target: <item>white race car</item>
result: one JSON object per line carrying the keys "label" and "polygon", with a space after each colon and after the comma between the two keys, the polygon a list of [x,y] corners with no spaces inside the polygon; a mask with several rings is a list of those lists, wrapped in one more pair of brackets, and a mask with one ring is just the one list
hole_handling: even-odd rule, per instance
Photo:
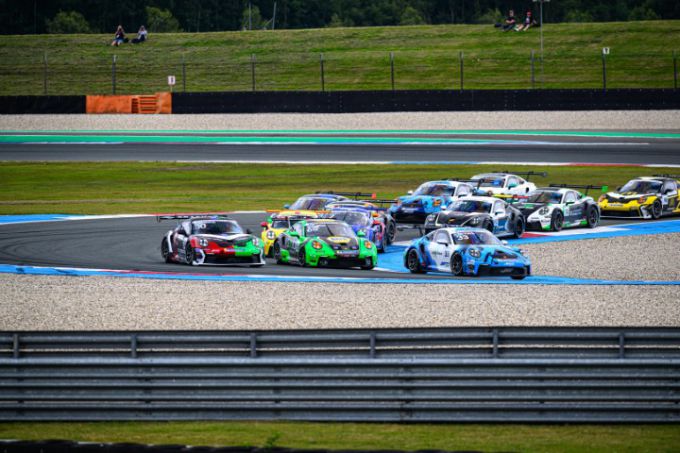
{"label": "white race car", "polygon": [[[487,196],[491,196],[501,198],[511,198],[516,195],[524,195],[536,189],[536,185],[528,180],[531,176],[548,176],[545,172],[532,172],[520,173],[496,172],[480,174],[473,176],[470,180],[477,183],[476,195]],[[526,176],[526,180],[520,176]]]}

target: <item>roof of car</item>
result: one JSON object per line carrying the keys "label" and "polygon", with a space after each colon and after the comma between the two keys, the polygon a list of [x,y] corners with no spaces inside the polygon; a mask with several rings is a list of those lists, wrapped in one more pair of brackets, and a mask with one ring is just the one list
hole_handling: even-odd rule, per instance
{"label": "roof of car", "polygon": [[482,173],[484,174],[479,174],[472,177],[471,179],[479,179],[487,177],[500,177],[513,176],[517,176],[510,173]]}
{"label": "roof of car", "polygon": [[458,201],[470,201],[468,200],[476,201],[480,201],[484,202],[493,203],[497,201],[504,201],[500,199],[495,197],[485,196],[473,195],[469,195],[459,199]]}
{"label": "roof of car", "polygon": [[669,177],[659,176],[641,176],[643,177],[634,178],[630,181],[637,180],[652,181],[663,182],[672,181],[677,182],[677,180],[673,178]]}
{"label": "roof of car", "polygon": [[346,197],[335,194],[314,193],[316,194],[307,194],[300,197],[300,198],[304,197],[315,198],[321,198],[335,200],[347,200],[347,198]]}
{"label": "roof of car", "polygon": [[440,184],[449,186],[456,187],[461,184],[471,185],[470,183],[465,181],[449,180],[431,180],[433,181],[428,181],[421,184],[421,185],[426,184]]}
{"label": "roof of car", "polygon": [[451,233],[475,232],[474,233],[482,232],[491,234],[488,230],[483,228],[461,227],[447,227],[443,228],[441,228]]}

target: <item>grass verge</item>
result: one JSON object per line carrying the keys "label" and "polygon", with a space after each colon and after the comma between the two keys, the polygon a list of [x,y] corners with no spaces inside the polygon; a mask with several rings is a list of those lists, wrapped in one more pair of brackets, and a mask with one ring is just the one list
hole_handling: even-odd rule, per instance
{"label": "grass verge", "polygon": [[59,439],[94,442],[130,442],[150,444],[169,444],[278,447],[313,449],[436,450],[450,450],[556,452],[666,452],[677,451],[680,444],[680,431],[676,425],[644,425],[640,426],[578,425],[567,426],[553,425],[429,425],[275,422],[103,422],[95,423],[0,423],[0,437],[26,440]]}
{"label": "grass verge", "polygon": [[680,21],[655,21],[651,22],[546,24],[544,28],[544,62],[542,70],[538,53],[540,44],[538,27],[525,33],[502,33],[490,25],[454,25],[317,29],[235,32],[152,34],[147,43],[116,48],[109,46],[112,35],[38,35],[0,36],[0,95],[81,94],[112,93],[112,57],[116,56],[116,93],[121,94],[167,91],[167,75],[176,75],[176,90],[199,91],[248,91],[252,90],[251,55],[255,58],[255,89],[259,91],[278,90],[321,90],[321,53],[324,61],[325,90],[391,90],[390,52],[394,52],[395,89],[460,89],[460,51],[464,62],[464,88],[469,89],[526,89],[532,87],[531,55],[534,51],[534,78],[539,88],[542,76],[545,88],[602,88],[602,47],[609,47],[611,52],[607,59],[607,88],[673,88],[673,44],[680,42]]}
{"label": "grass verge", "polygon": [[[322,190],[376,192],[379,197],[394,198],[428,180],[447,178],[468,178],[476,173],[499,170],[498,166],[480,165],[311,165],[243,164],[120,163],[24,163],[2,162],[0,166],[0,179],[3,189],[0,193],[0,214],[107,214],[277,209],[306,193]],[[604,184],[614,188],[641,174],[660,173],[674,173],[673,169],[643,169],[635,167],[537,167],[506,165],[501,170],[518,171],[548,171],[548,178],[533,178],[539,186],[551,183]],[[596,199],[600,192],[593,192]]]}

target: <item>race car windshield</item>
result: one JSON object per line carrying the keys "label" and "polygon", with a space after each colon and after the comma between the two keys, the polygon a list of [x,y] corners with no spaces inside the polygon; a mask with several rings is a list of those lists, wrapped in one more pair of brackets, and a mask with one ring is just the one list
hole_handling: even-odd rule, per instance
{"label": "race car windshield", "polygon": [[[274,219],[272,222],[271,228],[278,229],[288,228],[289,226],[289,221],[286,219]],[[295,223],[296,222],[292,221],[290,223],[291,225]]]}
{"label": "race car windshield", "polygon": [[452,205],[451,210],[455,211],[471,213],[487,213],[491,211],[492,204],[487,202],[480,201],[474,200],[464,200],[458,201]]}
{"label": "race car windshield", "polygon": [[301,197],[288,209],[295,210],[323,210],[328,201],[329,200],[324,198],[308,197]]}
{"label": "race car windshield", "polygon": [[505,178],[501,177],[485,177],[479,179],[479,186],[482,187],[503,187],[504,185]]}
{"label": "race car windshield", "polygon": [[354,237],[355,235],[351,227],[344,223],[311,223],[307,225],[306,236],[310,236],[329,237],[333,236],[346,237]]}
{"label": "race car windshield", "polygon": [[192,234],[213,234],[217,235],[224,234],[228,234],[243,233],[242,229],[234,222],[220,221],[194,221],[192,224]]}
{"label": "race car windshield", "polygon": [[485,231],[467,231],[469,232],[456,233],[452,233],[452,238],[455,244],[460,245],[502,245],[501,241],[489,232]]}
{"label": "race car windshield", "polygon": [[551,203],[560,204],[562,197],[561,193],[554,191],[534,191],[527,196],[526,203]]}
{"label": "race car windshield", "polygon": [[331,218],[338,220],[341,220],[351,225],[367,225],[369,221],[368,217],[365,213],[359,212],[346,211],[344,212],[336,212],[332,213]]}
{"label": "race car windshield", "polygon": [[632,193],[641,194],[652,193],[656,193],[660,192],[662,186],[661,182],[656,181],[636,180],[632,180],[625,185],[621,188],[620,193]]}
{"label": "race car windshield", "polygon": [[442,196],[443,195],[453,195],[454,189],[448,185],[431,183],[425,183],[420,186],[414,193],[414,195]]}

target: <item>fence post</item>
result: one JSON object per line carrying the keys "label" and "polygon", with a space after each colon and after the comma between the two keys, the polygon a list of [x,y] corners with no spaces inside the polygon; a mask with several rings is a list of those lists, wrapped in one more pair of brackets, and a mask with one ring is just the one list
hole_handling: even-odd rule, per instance
{"label": "fence post", "polygon": [[605,93],[607,89],[607,85],[606,66],[606,55],[603,50],[602,55],[602,61],[603,87],[603,91],[605,91]]}
{"label": "fence post", "polygon": [[112,94],[116,95],[116,69],[117,55],[115,54],[113,55],[112,64]]}
{"label": "fence post", "polygon": [[324,60],[323,53],[321,53],[320,56],[320,69],[321,87],[321,91],[324,92],[325,90],[325,79],[324,64]]}
{"label": "fence post", "polygon": [[395,89],[395,83],[394,64],[394,53],[390,51],[390,57],[391,77],[391,88],[393,92]]}
{"label": "fence post", "polygon": [[182,55],[182,61],[181,59],[182,65],[182,78],[183,88],[183,92],[186,92],[186,70],[185,57],[186,56]]}
{"label": "fence post", "polygon": [[255,69],[255,65],[256,59],[255,54],[251,54],[251,69],[252,89],[253,93],[256,89]]}
{"label": "fence post", "polygon": [[460,68],[460,91],[462,92],[464,89],[464,55],[462,51],[459,52]]}
{"label": "fence post", "polygon": [[535,87],[535,54],[534,50],[531,50],[531,57],[530,55],[531,63],[531,88],[534,89]]}
{"label": "fence post", "polygon": [[673,50],[673,56],[674,76],[674,89],[677,90],[678,82],[677,60],[677,51]]}
{"label": "fence post", "polygon": [[48,87],[47,89],[48,81],[48,69],[47,56],[47,52],[44,52],[44,57],[43,61],[44,65],[44,95],[46,96],[48,93]]}

